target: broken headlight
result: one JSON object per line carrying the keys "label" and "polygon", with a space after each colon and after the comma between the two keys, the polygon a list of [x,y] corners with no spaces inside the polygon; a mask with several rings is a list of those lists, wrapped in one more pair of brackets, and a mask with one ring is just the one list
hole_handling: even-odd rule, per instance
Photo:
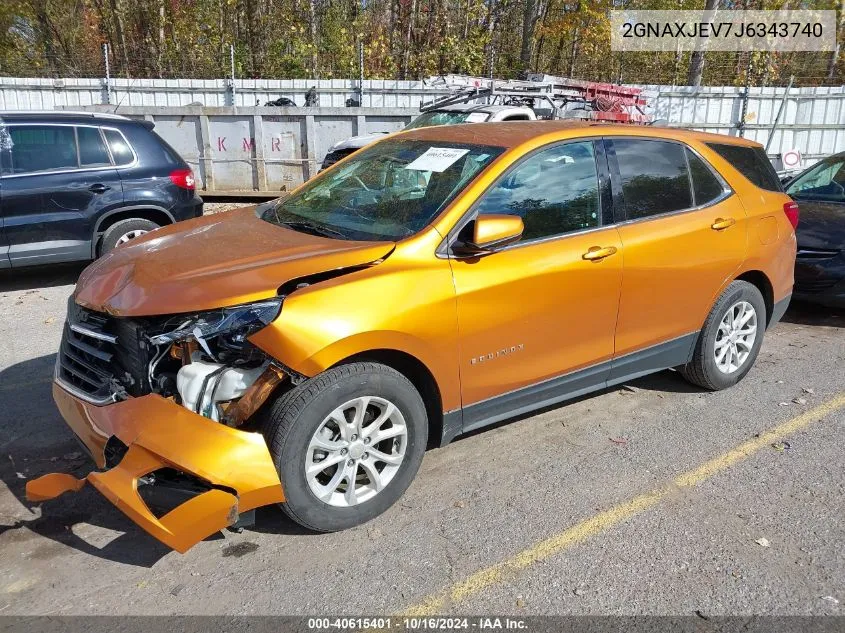
{"label": "broken headlight", "polygon": [[194,338],[203,345],[205,340],[223,334],[227,334],[238,340],[243,341],[251,334],[270,324],[280,313],[283,298],[278,297],[263,301],[205,312],[187,318],[175,329],[149,337],[150,342],[156,345],[167,344]]}

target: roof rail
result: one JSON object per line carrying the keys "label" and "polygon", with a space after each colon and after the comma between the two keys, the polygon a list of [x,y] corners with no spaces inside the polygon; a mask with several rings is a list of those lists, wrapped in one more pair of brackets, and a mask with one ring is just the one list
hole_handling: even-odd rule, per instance
{"label": "roof rail", "polygon": [[44,116],[49,115],[60,115],[97,118],[116,120],[132,120],[122,115],[105,112],[65,110],[0,110],[0,119],[5,116],[36,115],[40,115]]}

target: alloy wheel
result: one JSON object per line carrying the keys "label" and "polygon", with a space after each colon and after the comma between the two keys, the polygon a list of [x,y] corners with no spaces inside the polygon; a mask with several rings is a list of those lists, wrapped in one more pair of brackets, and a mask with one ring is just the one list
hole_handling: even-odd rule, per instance
{"label": "alloy wheel", "polygon": [[127,242],[148,232],[147,230],[141,229],[136,229],[123,234],[116,242],[116,246],[122,245]]}
{"label": "alloy wheel", "polygon": [[732,374],[738,370],[744,365],[751,353],[757,334],[758,324],[756,310],[748,301],[739,301],[731,306],[726,312],[718,327],[714,349],[714,356],[717,368],[725,374]]}
{"label": "alloy wheel", "polygon": [[323,420],[309,442],[305,462],[305,476],[310,489],[317,498],[331,506],[350,507],[366,502],[381,492],[397,474],[405,457],[408,440],[408,430],[403,415],[394,404],[383,398],[372,396],[361,396],[338,406]]}

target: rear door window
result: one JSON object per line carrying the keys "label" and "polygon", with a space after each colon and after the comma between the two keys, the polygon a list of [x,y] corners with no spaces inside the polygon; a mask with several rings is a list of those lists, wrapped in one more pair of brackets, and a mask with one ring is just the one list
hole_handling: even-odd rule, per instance
{"label": "rear door window", "polygon": [[693,186],[694,202],[696,206],[703,206],[709,204],[724,194],[724,186],[714,173],[711,167],[702,159],[687,147],[686,152]]}
{"label": "rear door window", "polygon": [[79,162],[81,167],[107,166],[111,164],[109,154],[102,137],[98,128],[88,127],[77,127],[77,138],[79,146]]}
{"label": "rear door window", "polygon": [[126,141],[121,133],[115,130],[103,128],[103,131],[116,166],[123,166],[131,164],[135,158],[131,148]]}
{"label": "rear door window", "polygon": [[626,219],[638,219],[692,208],[694,206],[686,160],[683,146],[677,143],[647,139],[612,139],[612,146],[615,152],[621,183]]}
{"label": "rear door window", "polygon": [[73,126],[23,125],[9,126],[9,134],[12,142],[11,153],[11,173],[20,174],[78,168],[78,158],[76,139]]}
{"label": "rear door window", "polygon": [[780,181],[774,168],[762,148],[727,144],[708,143],[709,147],[714,150],[751,182],[758,187],[768,191],[783,192]]}

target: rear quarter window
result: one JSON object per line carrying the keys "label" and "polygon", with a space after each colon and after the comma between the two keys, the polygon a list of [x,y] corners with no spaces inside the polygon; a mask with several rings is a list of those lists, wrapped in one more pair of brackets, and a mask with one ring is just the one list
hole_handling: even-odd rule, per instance
{"label": "rear quarter window", "polygon": [[116,166],[123,166],[131,164],[135,159],[133,152],[128,143],[121,133],[115,130],[103,128],[103,131]]}
{"label": "rear quarter window", "polygon": [[708,143],[709,147],[716,152],[756,186],[767,191],[780,192],[784,191],[774,168],[762,148],[728,144]]}
{"label": "rear quarter window", "polygon": [[687,159],[693,184],[694,202],[696,206],[704,206],[718,199],[723,195],[725,190],[721,182],[713,172],[711,167],[693,152],[688,148],[686,148]]}

